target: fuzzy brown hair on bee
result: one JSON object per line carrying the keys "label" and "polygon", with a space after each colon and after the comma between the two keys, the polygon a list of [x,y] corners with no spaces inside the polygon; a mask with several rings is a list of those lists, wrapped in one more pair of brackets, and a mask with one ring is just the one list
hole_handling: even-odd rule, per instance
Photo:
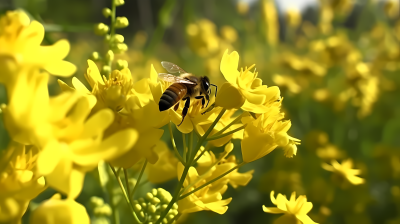
{"label": "fuzzy brown hair on bee", "polygon": [[162,65],[168,72],[173,73],[179,72],[182,75],[177,76],[166,73],[159,73],[158,78],[167,82],[172,83],[165,91],[162,95],[159,102],[159,110],[164,111],[174,106],[174,110],[178,110],[180,101],[185,101],[185,105],[182,114],[182,122],[177,126],[181,125],[189,109],[191,100],[200,99],[202,100],[202,108],[204,108],[205,102],[207,100],[207,108],[209,101],[209,97],[211,93],[210,85],[216,86],[216,96],[217,90],[217,86],[213,84],[210,84],[210,79],[206,76],[198,77],[192,74],[187,72],[175,64],[168,62],[163,61]]}

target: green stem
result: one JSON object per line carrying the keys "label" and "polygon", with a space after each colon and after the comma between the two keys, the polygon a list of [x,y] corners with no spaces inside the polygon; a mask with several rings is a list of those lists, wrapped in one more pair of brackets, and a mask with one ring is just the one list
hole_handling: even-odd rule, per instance
{"label": "green stem", "polygon": [[[155,224],[160,224],[161,222],[168,213],[169,211],[172,207],[175,202],[179,199],[180,191],[186,178],[187,174],[197,152],[200,148],[202,144],[211,132],[223,115],[225,113],[226,109],[223,108],[220,113],[212,124],[206,132],[199,140],[194,151],[192,150],[193,136],[193,131],[191,132],[189,142],[189,146],[188,159],[184,169],[177,187],[176,188],[173,197],[167,207],[160,216],[160,217],[156,222]],[[193,157],[192,155],[193,152]]]}
{"label": "green stem", "polygon": [[127,171],[124,167],[123,169],[124,171],[125,180],[126,182],[127,190],[128,194],[130,191],[131,193],[129,183],[129,179]]}
{"label": "green stem", "polygon": [[247,125],[247,124],[240,127],[226,133],[221,135],[215,135],[210,137],[206,139],[206,141],[210,141],[222,138],[234,133],[243,129],[247,126]]}
{"label": "green stem", "polygon": [[188,193],[181,196],[178,200],[181,200],[192,194],[214,182],[218,180],[235,170],[239,168],[245,164],[247,163],[243,162],[240,164],[239,164],[226,172],[217,177],[210,181],[193,190]]}
{"label": "green stem", "polygon": [[220,135],[226,130],[234,124],[235,124],[241,121],[241,117],[242,118],[244,113],[242,113],[229,124],[225,127],[216,133],[212,135],[211,136],[211,137]]}
{"label": "green stem", "polygon": [[121,191],[122,191],[126,201],[128,204],[134,217],[136,222],[140,224],[142,223],[138,218],[134,210],[132,203],[131,203],[127,194],[123,186],[122,182],[114,168],[115,167],[113,167],[109,164],[110,167],[114,174],[121,189]]}
{"label": "green stem", "polygon": [[186,142],[186,134],[182,133],[183,150],[183,159],[185,163],[187,159],[186,156],[187,149]]}
{"label": "green stem", "polygon": [[147,165],[147,159],[146,159],[143,165],[138,178],[134,187],[132,191],[133,192],[127,191],[130,192],[130,199],[133,199],[134,194],[136,191],[138,187],[140,182],[145,169]]}
{"label": "green stem", "polygon": [[177,148],[174,140],[172,128],[171,123],[170,121],[168,124],[168,126],[170,134],[171,141],[173,146],[174,152],[177,157],[181,163],[185,165],[185,161],[184,160],[181,156]]}
{"label": "green stem", "polygon": [[205,152],[209,150],[209,146],[207,143],[205,148],[200,154],[193,162],[192,165],[193,165],[202,157]]}

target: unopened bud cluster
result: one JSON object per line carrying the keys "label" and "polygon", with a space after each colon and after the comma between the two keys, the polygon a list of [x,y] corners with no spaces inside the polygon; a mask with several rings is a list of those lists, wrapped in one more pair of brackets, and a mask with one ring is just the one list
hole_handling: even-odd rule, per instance
{"label": "unopened bud cluster", "polygon": [[97,224],[108,224],[110,223],[109,218],[112,214],[112,210],[110,206],[106,203],[105,203],[103,199],[95,196],[92,196],[90,199],[88,208],[89,207],[91,210],[93,215],[92,218],[92,223]]}
{"label": "unopened bud cluster", "polygon": [[[104,36],[104,40],[107,45],[109,49],[103,57],[97,52],[93,52],[90,58],[95,61],[101,61],[104,63],[102,67],[101,71],[103,75],[109,75],[113,69],[112,67],[114,59],[115,59],[114,54],[123,53],[128,50],[128,46],[124,42],[125,37],[119,34],[115,34],[115,30],[124,28],[128,26],[130,21],[125,17],[115,17],[116,12],[108,8],[103,8],[102,13],[105,18],[110,18],[112,22],[111,27],[103,23],[95,24],[95,34],[100,36]],[[117,69],[121,70],[128,67],[128,63],[126,60],[118,59],[116,65]],[[113,0],[114,6],[120,6],[125,4],[124,0]]]}
{"label": "unopened bud cluster", "polygon": [[[146,218],[148,224],[153,224],[159,219],[161,214],[167,207],[172,198],[171,194],[167,191],[161,188],[153,189],[149,192],[142,198],[133,201],[133,204],[135,211],[142,220]],[[161,223],[165,223],[166,224],[173,220],[178,213],[178,206],[175,202],[172,207]],[[170,223],[176,223],[174,221]]]}

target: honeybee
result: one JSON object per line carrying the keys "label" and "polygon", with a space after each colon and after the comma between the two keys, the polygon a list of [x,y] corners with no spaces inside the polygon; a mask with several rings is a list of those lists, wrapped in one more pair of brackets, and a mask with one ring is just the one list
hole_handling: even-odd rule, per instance
{"label": "honeybee", "polygon": [[170,73],[179,73],[182,75],[177,76],[166,73],[159,73],[158,78],[167,82],[171,82],[172,84],[165,91],[162,95],[159,102],[159,110],[164,111],[174,106],[175,111],[179,108],[180,100],[186,101],[182,113],[182,122],[177,126],[180,126],[184,120],[189,108],[191,100],[201,99],[202,107],[203,108],[207,99],[207,107],[209,103],[209,97],[211,93],[210,85],[215,86],[216,90],[215,97],[217,93],[217,85],[211,84],[209,78],[206,76],[198,77],[192,74],[187,72],[175,64],[170,62],[162,61],[161,63],[164,68]]}

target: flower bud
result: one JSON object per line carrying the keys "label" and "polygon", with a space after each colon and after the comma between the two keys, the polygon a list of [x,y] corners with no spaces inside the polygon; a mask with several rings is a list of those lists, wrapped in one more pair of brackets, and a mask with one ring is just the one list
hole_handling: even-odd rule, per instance
{"label": "flower bud", "polygon": [[178,208],[178,204],[176,203],[174,203],[172,207],[172,208],[177,210]]}
{"label": "flower bud", "polygon": [[115,50],[115,53],[122,53],[126,51],[127,51],[128,47],[125,43],[120,43],[116,45],[115,46],[113,49],[114,52]]}
{"label": "flower bud", "polygon": [[161,221],[163,222],[161,223],[168,224],[168,219],[166,218],[165,218]]}
{"label": "flower bud", "polygon": [[157,204],[161,202],[160,199],[159,199],[156,197],[155,197],[150,201],[154,204]]}
{"label": "flower bud", "polygon": [[108,33],[106,36],[105,34],[104,41],[106,43],[108,43],[109,42],[111,37],[110,36]]}
{"label": "flower bud", "polygon": [[119,43],[123,43],[124,41],[124,36],[119,34],[115,34],[114,37],[114,42]]}
{"label": "flower bud", "polygon": [[151,189],[153,190],[151,191],[154,196],[157,196],[158,191],[156,190],[158,189],[153,188],[155,189]]}
{"label": "flower bud", "polygon": [[141,205],[137,204],[135,204],[134,207],[135,212],[140,212],[142,209]]}
{"label": "flower bud", "polygon": [[145,199],[149,201],[152,199],[153,199],[154,196],[150,193],[148,193],[145,195]]}
{"label": "flower bud", "polygon": [[144,212],[142,210],[139,214],[141,218],[144,218],[145,216]]}
{"label": "flower bud", "polygon": [[108,8],[103,8],[102,13],[105,18],[108,18],[111,14],[111,10]]}
{"label": "flower bud", "polygon": [[110,63],[109,62],[114,60],[114,54],[112,50],[108,50],[106,54],[105,60],[106,58],[106,63]]}
{"label": "flower bud", "polygon": [[287,158],[291,158],[294,156],[292,155],[296,155],[297,151],[297,147],[296,144],[292,143],[290,143],[285,147],[284,148],[284,156],[286,156]]}
{"label": "flower bud", "polygon": [[117,17],[116,20],[115,24],[115,28],[124,28],[128,26],[129,24],[129,22],[127,18],[125,17]]}
{"label": "flower bud", "polygon": [[102,73],[108,75],[111,71],[111,70],[110,66],[106,65],[105,64],[102,68]]}
{"label": "flower bud", "polygon": [[109,27],[103,23],[98,23],[100,24],[95,25],[95,34],[101,36],[102,36],[108,33],[109,29]]}
{"label": "flower bud", "polygon": [[275,136],[275,140],[276,144],[282,147],[286,146],[289,143],[289,139],[287,133],[283,132],[278,132]]}
{"label": "flower bud", "polygon": [[117,67],[117,69],[121,70],[128,67],[128,62],[126,60],[118,59],[116,63]]}
{"label": "flower bud", "polygon": [[151,214],[155,214],[157,210],[155,206],[154,205],[150,205],[150,207],[149,205],[147,211]]}
{"label": "flower bud", "polygon": [[114,4],[117,6],[120,6],[125,4],[124,0],[114,0]]}
{"label": "flower bud", "polygon": [[93,61],[98,61],[100,58],[100,56],[98,52],[92,52],[91,57],[90,55],[90,59],[95,60]]}
{"label": "flower bud", "polygon": [[142,198],[140,198],[138,199],[139,203],[144,203],[146,201]]}

